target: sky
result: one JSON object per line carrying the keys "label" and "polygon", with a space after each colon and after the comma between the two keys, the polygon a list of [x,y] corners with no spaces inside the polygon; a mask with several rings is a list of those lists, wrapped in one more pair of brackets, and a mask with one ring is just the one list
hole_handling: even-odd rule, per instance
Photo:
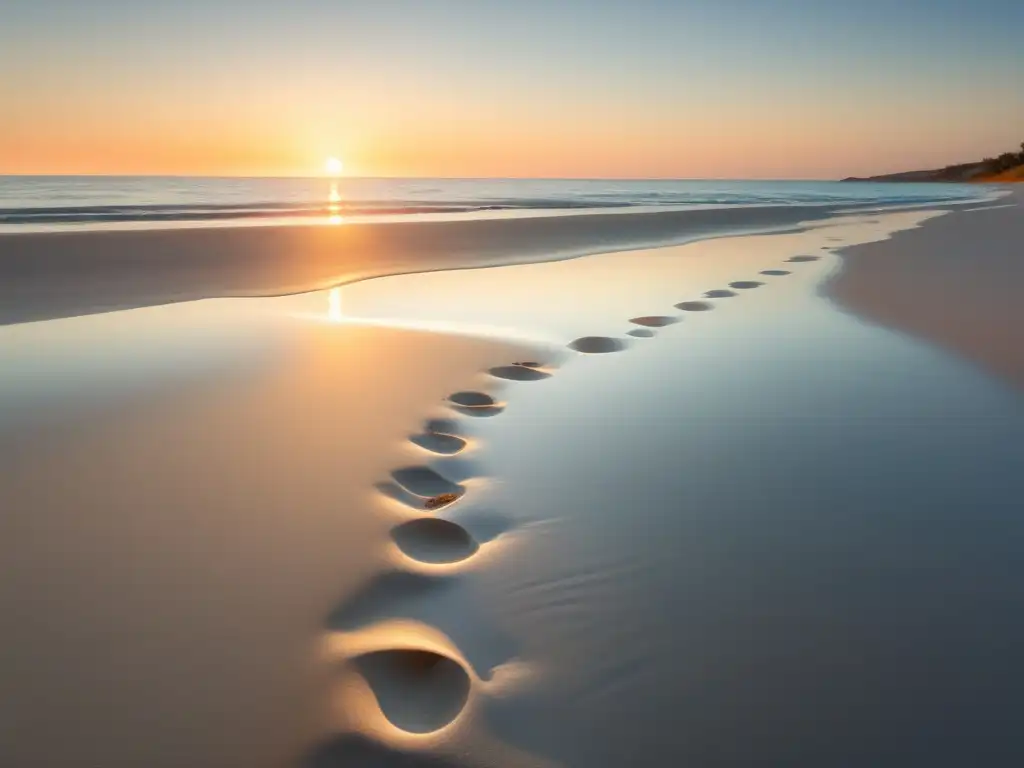
{"label": "sky", "polygon": [[1024,139],[1024,2],[1015,0],[321,0],[6,0],[0,29],[0,174],[314,175],[322,172],[326,156],[339,156],[350,176],[619,178],[831,178],[940,166],[1016,150]]}

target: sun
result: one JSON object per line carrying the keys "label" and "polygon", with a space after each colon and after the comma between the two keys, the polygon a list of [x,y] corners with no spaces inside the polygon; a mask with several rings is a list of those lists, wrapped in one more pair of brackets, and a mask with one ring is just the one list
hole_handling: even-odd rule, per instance
{"label": "sun", "polygon": [[337,176],[342,173],[344,166],[340,159],[336,157],[328,157],[325,163],[325,170],[328,175],[333,176]]}

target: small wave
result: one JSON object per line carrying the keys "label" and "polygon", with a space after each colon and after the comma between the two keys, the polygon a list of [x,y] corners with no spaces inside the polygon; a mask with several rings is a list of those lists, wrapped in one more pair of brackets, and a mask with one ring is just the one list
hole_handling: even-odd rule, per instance
{"label": "small wave", "polygon": [[[954,187],[937,188],[933,185],[911,185],[901,188],[828,184],[713,183],[679,182],[672,190],[638,183],[600,187],[604,182],[560,182],[555,185],[526,181],[516,190],[514,181],[483,182],[475,187],[465,182],[453,182],[449,186],[407,187],[392,197],[386,188],[364,189],[360,195],[343,195],[340,203],[329,204],[324,198],[310,199],[308,190],[289,199],[273,199],[275,193],[295,191],[262,183],[253,187],[251,199],[224,201],[233,188],[214,189],[215,182],[197,180],[183,186],[194,199],[173,203],[143,203],[128,197],[123,204],[92,204],[98,198],[125,195],[130,182],[115,180],[92,182],[97,187],[70,204],[56,205],[58,187],[51,183],[15,180],[0,184],[0,202],[6,197],[7,204],[0,207],[0,225],[40,225],[212,221],[280,218],[311,219],[335,215],[358,217],[485,213],[507,211],[568,211],[643,208],[667,209],[756,207],[760,206],[878,208],[963,201],[972,196]],[[169,194],[165,188],[152,181],[150,195]],[[12,205],[30,200],[36,204]]]}
{"label": "small wave", "polygon": [[466,213],[496,211],[563,210],[632,207],[634,203],[596,203],[566,200],[519,200],[479,203],[444,201],[433,203],[364,203],[333,205],[319,204],[263,203],[244,205],[221,204],[183,205],[134,205],[0,208],[0,224],[35,224],[188,221],[271,218],[298,218],[321,217],[335,214],[345,216],[412,215]]}

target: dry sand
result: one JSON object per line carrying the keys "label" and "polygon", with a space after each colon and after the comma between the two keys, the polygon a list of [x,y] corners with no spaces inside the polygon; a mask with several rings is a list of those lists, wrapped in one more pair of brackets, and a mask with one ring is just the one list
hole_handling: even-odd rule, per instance
{"label": "dry sand", "polygon": [[[162,369],[106,402],[83,397],[86,363],[61,367],[60,391],[40,403],[16,390],[0,406],[25,412],[0,435],[0,563],[0,613],[5,617],[0,667],[3,694],[0,765],[27,768],[98,766],[113,768],[216,768],[286,765],[337,723],[329,717],[322,665],[313,662],[329,613],[388,562],[389,528],[427,513],[407,507],[381,508],[373,487],[398,466],[419,467],[434,454],[407,439],[450,393],[470,387],[501,387],[485,370],[537,355],[536,349],[492,340],[280,317],[277,323],[252,323],[244,316],[241,323],[264,341],[255,360],[241,360],[183,379]],[[395,535],[401,547],[429,562],[472,547],[447,530],[405,528]],[[116,336],[116,322],[144,326],[163,309],[145,309],[117,316],[63,321],[71,334],[84,323],[99,323],[96,338],[80,334],[76,344],[98,355]],[[125,345],[120,356],[145,367],[146,347],[167,345],[191,326],[153,324],[138,346]],[[373,674],[413,667],[406,659],[375,656],[365,659]],[[405,707],[401,689],[394,704],[403,723],[421,716]],[[173,315],[196,309],[204,327],[207,307],[183,304]],[[9,332],[43,331],[44,325],[14,326]],[[57,424],[47,415],[58,400],[62,410]],[[39,339],[32,344],[36,357],[49,352]],[[118,360],[108,359],[105,366],[117,373]],[[38,379],[35,389],[55,383]]]}
{"label": "dry sand", "polygon": [[887,242],[842,249],[844,267],[826,287],[826,292],[840,305],[872,321],[910,333],[975,362],[1019,388],[1024,388],[1024,347],[1022,329],[1020,285],[1024,282],[1024,190],[1013,190],[1011,207],[1005,200],[990,210],[983,209],[936,218],[919,228],[900,232]]}

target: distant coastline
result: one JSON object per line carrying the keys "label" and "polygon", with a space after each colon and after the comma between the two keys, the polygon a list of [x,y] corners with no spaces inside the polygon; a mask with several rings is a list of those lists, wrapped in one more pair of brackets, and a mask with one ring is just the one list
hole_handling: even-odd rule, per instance
{"label": "distant coastline", "polygon": [[1024,182],[1024,142],[1019,152],[1007,152],[997,157],[935,169],[913,171],[867,177],[850,177],[841,180],[845,182],[907,182],[928,183],[935,182],[958,183],[1005,183]]}

